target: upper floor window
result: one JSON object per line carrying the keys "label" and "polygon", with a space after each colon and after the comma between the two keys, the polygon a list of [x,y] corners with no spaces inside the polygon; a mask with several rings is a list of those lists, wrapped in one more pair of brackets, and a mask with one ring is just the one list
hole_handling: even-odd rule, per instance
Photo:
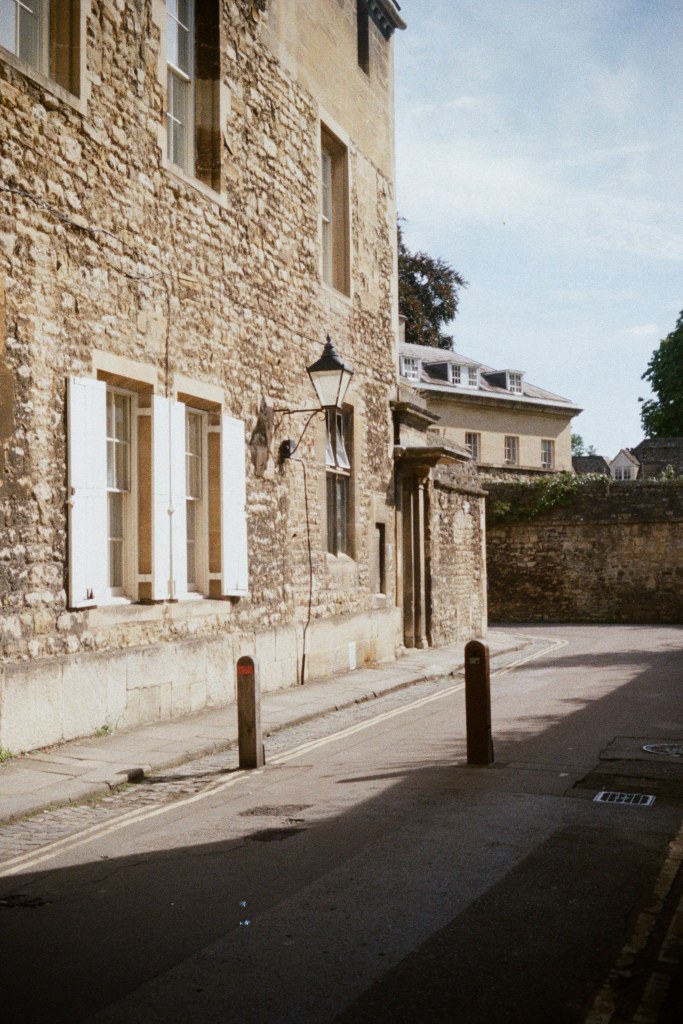
{"label": "upper floor window", "polygon": [[504,441],[504,460],[506,464],[513,465],[517,465],[519,462],[519,438],[515,436],[505,436]]}
{"label": "upper floor window", "polygon": [[473,387],[478,387],[479,381],[479,372],[477,367],[473,366],[469,366],[467,369],[467,382],[468,386]]}
{"label": "upper floor window", "polygon": [[513,393],[518,394],[522,394],[523,389],[522,384],[522,374],[515,372],[508,372],[508,390]]}
{"label": "upper floor window", "polygon": [[0,45],[38,72],[74,95],[80,94],[79,40],[80,0],[0,0]]}
{"label": "upper floor window", "polygon": [[449,383],[457,385],[461,384],[462,376],[461,366],[453,364],[448,364],[448,369]]}
{"label": "upper floor window", "polygon": [[370,66],[370,43],[369,14],[367,0],[357,0],[357,32],[358,66],[367,74],[369,74]]}
{"label": "upper floor window", "polygon": [[465,444],[469,451],[474,461],[480,461],[481,439],[481,433],[467,432],[465,435]]}
{"label": "upper floor window", "polygon": [[215,190],[220,190],[219,79],[219,13],[218,0],[199,2],[192,0],[167,0],[166,12],[167,92],[167,154],[170,162]]}
{"label": "upper floor window", "polygon": [[350,292],[348,208],[347,148],[323,127],[321,133],[321,210],[322,280],[347,296]]}
{"label": "upper floor window", "polygon": [[412,381],[419,381],[420,377],[420,364],[418,359],[413,357],[401,356],[401,371],[403,376]]}
{"label": "upper floor window", "polygon": [[543,439],[541,442],[541,464],[543,468],[553,468],[555,460],[554,440],[547,440]]}

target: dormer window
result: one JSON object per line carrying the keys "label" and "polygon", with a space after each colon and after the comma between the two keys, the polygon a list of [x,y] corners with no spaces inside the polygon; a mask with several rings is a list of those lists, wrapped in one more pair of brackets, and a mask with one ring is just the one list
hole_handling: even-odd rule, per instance
{"label": "dormer window", "polygon": [[420,377],[420,363],[418,359],[413,357],[401,356],[401,374],[408,379],[412,381],[419,381]]}
{"label": "dormer window", "polygon": [[469,387],[478,387],[479,381],[479,372],[477,367],[473,366],[469,366],[467,369],[467,383]]}
{"label": "dormer window", "polygon": [[450,383],[456,385],[460,385],[462,379],[461,366],[453,364],[448,364],[448,378]]}
{"label": "dormer window", "polygon": [[523,378],[522,374],[517,372],[508,372],[508,385],[507,389],[514,394],[522,394],[523,390],[522,382]]}

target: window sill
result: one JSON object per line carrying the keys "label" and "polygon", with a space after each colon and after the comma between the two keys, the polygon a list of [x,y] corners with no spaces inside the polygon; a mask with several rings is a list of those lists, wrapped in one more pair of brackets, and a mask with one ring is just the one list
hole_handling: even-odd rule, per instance
{"label": "window sill", "polygon": [[180,167],[170,162],[166,157],[162,157],[162,167],[167,172],[170,177],[174,178],[179,182],[191,188],[215,204],[224,209],[228,208],[227,197],[223,192],[219,193],[193,176],[187,173]]}
{"label": "window sill", "polygon": [[353,290],[348,294],[339,290],[332,285],[324,281],[321,281],[322,290],[324,295],[325,295],[342,307],[352,307]]}
{"label": "window sill", "polygon": [[87,105],[84,98],[76,96],[40,72],[31,65],[23,61],[10,51],[0,46],[0,60],[10,66],[36,85],[45,90],[78,113],[85,116],[87,111]]}
{"label": "window sill", "polygon": [[341,553],[336,556],[328,552],[326,552],[327,567],[330,572],[335,575],[345,577],[355,577],[357,573],[357,562],[347,554]]}
{"label": "window sill", "polygon": [[135,603],[127,599],[122,599],[116,603],[104,604],[82,610],[89,613],[89,624],[93,627],[104,627],[122,624],[126,622],[161,622],[165,615],[175,620],[213,616],[228,618],[232,612],[232,602],[221,599],[213,599],[199,594],[173,602]]}

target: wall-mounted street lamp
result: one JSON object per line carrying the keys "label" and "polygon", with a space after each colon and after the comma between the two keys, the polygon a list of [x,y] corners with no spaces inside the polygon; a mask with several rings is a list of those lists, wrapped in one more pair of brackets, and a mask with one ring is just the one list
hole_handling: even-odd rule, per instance
{"label": "wall-mounted street lamp", "polygon": [[292,457],[297,449],[313,417],[320,412],[327,414],[328,410],[341,410],[353,372],[352,368],[343,361],[337,352],[329,334],[328,333],[322,355],[318,360],[306,368],[320,405],[317,409],[275,410],[287,414],[307,412],[311,413],[297,442],[287,438],[280,446],[279,453],[280,463]]}

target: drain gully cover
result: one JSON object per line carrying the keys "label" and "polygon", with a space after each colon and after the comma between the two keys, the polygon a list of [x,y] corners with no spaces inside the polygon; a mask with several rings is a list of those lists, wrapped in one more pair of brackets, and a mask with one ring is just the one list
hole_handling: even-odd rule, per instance
{"label": "drain gully cover", "polygon": [[645,744],[642,748],[645,752],[675,757],[683,758],[683,742],[666,742],[662,743],[657,743]]}
{"label": "drain gully cover", "polygon": [[631,805],[648,807],[655,803],[655,796],[641,793],[631,793],[608,791],[599,791],[592,801],[606,804]]}

